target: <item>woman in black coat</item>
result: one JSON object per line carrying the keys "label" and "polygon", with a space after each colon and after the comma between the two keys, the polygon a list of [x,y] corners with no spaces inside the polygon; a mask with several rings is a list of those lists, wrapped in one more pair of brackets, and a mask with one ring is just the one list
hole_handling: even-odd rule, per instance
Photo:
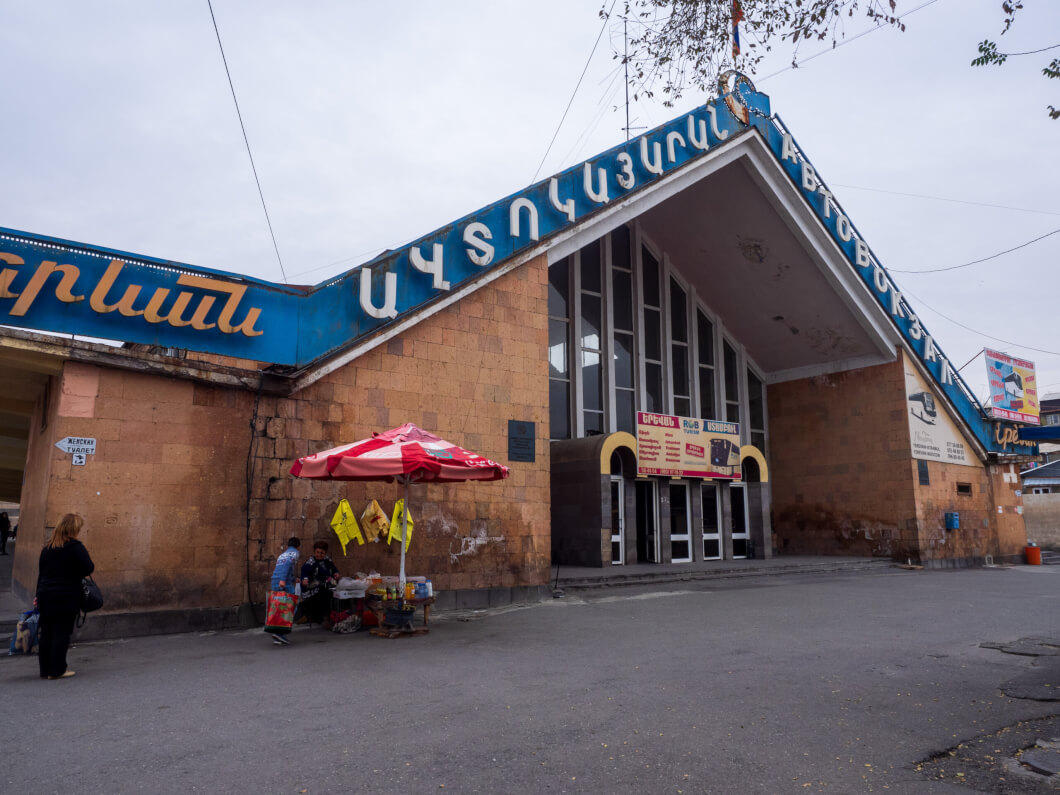
{"label": "woman in black coat", "polygon": [[83,526],[83,517],[69,512],[57,524],[49,542],[41,552],[36,596],[40,615],[38,627],[40,677],[52,680],[74,676],[74,671],[67,670],[66,656],[82,596],[82,579],[94,572],[94,565],[86,549],[77,538]]}

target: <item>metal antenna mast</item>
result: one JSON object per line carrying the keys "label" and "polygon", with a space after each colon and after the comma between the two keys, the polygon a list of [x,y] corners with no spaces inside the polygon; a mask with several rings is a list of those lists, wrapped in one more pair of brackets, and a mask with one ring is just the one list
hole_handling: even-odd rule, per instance
{"label": "metal antenna mast", "polygon": [[623,63],[624,67],[625,87],[625,110],[626,120],[625,131],[627,144],[630,137],[629,99],[628,61],[628,46],[627,19],[623,16],[624,54],[624,58]]}

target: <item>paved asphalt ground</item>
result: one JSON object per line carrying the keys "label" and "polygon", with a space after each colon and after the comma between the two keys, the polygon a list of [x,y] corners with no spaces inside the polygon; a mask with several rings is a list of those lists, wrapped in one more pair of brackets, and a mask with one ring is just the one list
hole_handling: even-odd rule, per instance
{"label": "paved asphalt ground", "polygon": [[[0,658],[0,791],[7,793],[367,793],[854,793],[1049,792],[1056,783],[1028,772],[1012,758],[1037,738],[1060,737],[1060,702],[1007,696],[1003,689],[1055,700],[1060,690],[1060,637],[1060,566],[774,577],[597,591],[522,609],[439,616],[428,635],[392,640],[298,628],[291,648],[275,647],[261,631],[154,637],[79,645],[69,654],[75,678],[51,682],[38,679],[36,658]],[[981,644],[1019,644],[1011,650],[1038,649],[1040,656],[1008,653]]]}

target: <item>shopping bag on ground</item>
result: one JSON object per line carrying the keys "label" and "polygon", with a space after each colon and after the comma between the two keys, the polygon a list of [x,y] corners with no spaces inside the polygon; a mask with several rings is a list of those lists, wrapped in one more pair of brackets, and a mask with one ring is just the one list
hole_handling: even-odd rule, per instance
{"label": "shopping bag on ground", "polygon": [[15,631],[12,636],[8,655],[23,654],[36,654],[38,650],[38,631],[39,613],[33,610],[23,612],[17,623]]}
{"label": "shopping bag on ground", "polygon": [[331,522],[331,526],[342,544],[343,553],[345,556],[347,546],[354,538],[361,546],[365,542],[349,502],[345,498],[340,501]]}
{"label": "shopping bag on ground", "polygon": [[[402,512],[404,507],[404,503],[403,499],[399,499],[395,505],[393,515],[391,520],[387,542],[389,544],[392,540],[396,540],[400,541],[404,540],[402,534]],[[408,537],[406,543],[406,549],[410,548],[412,535],[414,526],[414,521],[410,512],[407,517],[407,523]]]}
{"label": "shopping bag on ground", "polygon": [[295,595],[282,591],[271,591],[268,598],[265,631],[289,631],[292,627],[297,599]]}

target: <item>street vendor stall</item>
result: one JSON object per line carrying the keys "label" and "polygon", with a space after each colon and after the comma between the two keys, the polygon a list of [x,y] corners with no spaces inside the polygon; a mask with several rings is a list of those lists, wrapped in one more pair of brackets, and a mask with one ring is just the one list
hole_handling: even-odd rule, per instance
{"label": "street vendor stall", "polygon": [[[409,423],[370,438],[300,458],[292,464],[291,473],[295,477],[328,480],[400,482],[404,487],[404,499],[400,500],[400,535],[401,549],[400,568],[395,590],[388,592],[389,583],[372,584],[364,599],[371,613],[382,620],[380,625],[393,628],[384,636],[413,633],[412,618],[417,607],[422,608],[425,632],[430,606],[434,601],[433,594],[415,592],[415,583],[406,576],[405,560],[412,529],[408,506],[408,484],[423,482],[461,482],[471,480],[499,480],[508,477],[509,468],[461,448]],[[377,589],[384,587],[381,600]]]}

